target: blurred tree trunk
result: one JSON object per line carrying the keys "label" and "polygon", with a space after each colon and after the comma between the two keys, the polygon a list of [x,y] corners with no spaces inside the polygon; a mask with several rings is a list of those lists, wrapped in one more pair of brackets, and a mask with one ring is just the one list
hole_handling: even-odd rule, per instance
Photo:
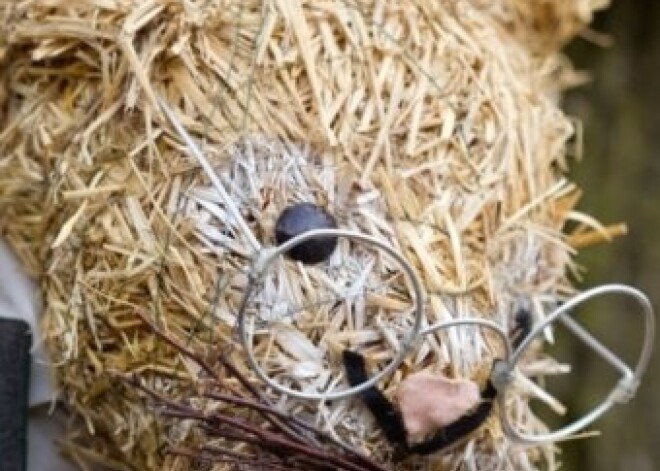
{"label": "blurred tree trunk", "polygon": [[[656,0],[614,0],[612,8],[598,15],[593,29],[610,35],[614,40],[613,46],[604,49],[579,39],[567,51],[578,67],[592,72],[593,82],[570,93],[566,100],[566,109],[584,121],[585,154],[583,161],[575,165],[573,175],[586,191],[580,208],[604,222],[627,221],[631,234],[611,244],[585,250],[578,259],[589,270],[584,286],[617,281],[638,286],[651,296],[656,310],[660,308],[660,106],[660,3]],[[590,471],[647,471],[660,469],[660,364],[658,360],[660,349],[657,348],[647,376],[635,400],[629,405],[616,408],[595,426],[604,432],[603,437],[564,444],[564,469]],[[622,312],[628,304],[612,304],[607,325],[597,325],[598,329],[633,344],[639,339],[638,331],[641,326],[635,313]],[[601,381],[602,364],[582,359],[581,370],[589,372],[576,389],[575,403],[585,403]],[[601,313],[587,313],[593,319]]]}

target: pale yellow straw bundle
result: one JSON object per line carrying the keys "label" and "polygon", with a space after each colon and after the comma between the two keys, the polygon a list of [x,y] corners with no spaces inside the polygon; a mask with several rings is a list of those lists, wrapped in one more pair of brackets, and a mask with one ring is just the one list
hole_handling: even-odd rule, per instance
{"label": "pale yellow straw bundle", "polygon": [[[580,191],[565,176],[571,156],[579,155],[580,129],[557,107],[560,91],[580,79],[558,50],[607,2],[594,0],[355,0],[141,0],[1,0],[0,49],[2,60],[0,152],[0,229],[34,275],[40,277],[45,309],[46,341],[51,351],[64,402],[76,413],[64,449],[80,463],[99,462],[113,469],[196,470],[193,460],[163,453],[164,445],[208,440],[189,423],[163,419],[117,377],[135,373],[156,391],[178,398],[200,379],[199,368],[154,336],[135,312],[142,312],[165,330],[205,354],[224,352],[260,388],[232,334],[250,253],[207,180],[159,110],[156,97],[163,96],[222,175],[251,229],[263,243],[272,243],[275,218],[290,202],[311,201],[330,209],[342,226],[374,235],[399,248],[418,271],[427,291],[427,322],[472,316],[489,318],[509,329],[516,309],[525,305],[541,318],[548,306],[573,292],[567,277],[576,248],[617,236],[625,227],[605,228],[575,209]],[[423,469],[528,470],[555,466],[554,446],[527,449],[510,445],[494,420],[465,444],[443,455],[397,465],[402,469],[431,466]],[[390,398],[404,375],[426,368],[483,382],[499,346],[473,328],[421,345],[382,387]],[[388,444],[357,400],[312,403],[273,396],[283,410],[290,411],[387,464]],[[289,355],[278,368],[303,377],[314,370],[314,351],[296,336],[280,340]],[[522,429],[543,428],[527,406],[535,395],[560,410],[562,405],[529,384],[509,404]],[[321,269],[309,273],[284,267],[290,297],[300,288],[331,290],[331,277]],[[341,245],[331,264],[335,278],[366,265]],[[406,304],[387,290],[370,296],[368,305],[399,313]],[[558,367],[538,350],[528,360],[529,371],[550,371]],[[354,342],[366,341],[373,332],[353,326]],[[569,220],[578,223],[572,235],[562,231]]]}

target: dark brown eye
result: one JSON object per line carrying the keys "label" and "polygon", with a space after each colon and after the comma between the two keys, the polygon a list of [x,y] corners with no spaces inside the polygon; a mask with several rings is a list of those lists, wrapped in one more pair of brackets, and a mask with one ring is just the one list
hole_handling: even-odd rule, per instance
{"label": "dark brown eye", "polygon": [[509,334],[513,347],[516,348],[524,341],[531,331],[534,323],[532,315],[530,311],[521,307],[516,313],[514,317],[514,325]]}
{"label": "dark brown eye", "polygon": [[[276,243],[280,245],[301,234],[316,229],[337,229],[337,223],[334,217],[322,208],[312,203],[298,203],[288,207],[281,213],[276,222],[275,231]],[[337,245],[337,237],[319,237],[308,240],[297,245],[287,252],[287,256],[292,259],[307,264],[315,264],[323,261],[330,257]]]}

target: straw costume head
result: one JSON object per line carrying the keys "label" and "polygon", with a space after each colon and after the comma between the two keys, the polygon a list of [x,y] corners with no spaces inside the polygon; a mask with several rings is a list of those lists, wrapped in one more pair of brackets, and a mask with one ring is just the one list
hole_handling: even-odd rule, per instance
{"label": "straw costume head", "polygon": [[[587,23],[601,1],[2,0],[1,230],[34,275],[39,275],[45,307],[46,337],[64,404],[75,415],[64,447],[75,459],[109,464],[113,469],[230,469],[238,463],[275,469],[537,469],[556,464],[552,443],[532,447],[515,446],[491,412],[506,408],[512,422],[523,433],[546,430],[530,410],[530,399],[561,407],[530,380],[509,388],[506,402],[494,403],[491,368],[504,353],[502,342],[491,330],[470,324],[418,338],[409,334],[440,322],[478,318],[513,333],[524,324],[522,312],[537,321],[574,293],[567,278],[575,248],[613,234],[574,209],[580,191],[563,174],[580,143],[576,126],[556,105],[561,89],[578,79],[558,49]],[[322,237],[307,260],[283,255],[256,273],[252,270],[256,252],[285,242],[276,233],[326,220],[326,225],[370,238]],[[415,445],[466,416],[480,415],[479,424],[439,451],[408,453]],[[560,368],[534,343],[520,362],[540,374]],[[344,399],[352,376],[371,378],[401,359],[371,387]],[[422,389],[448,397],[432,414],[424,414]],[[402,440],[376,412],[392,409],[405,428]],[[184,137],[187,132],[213,169],[206,172]],[[301,219],[285,227],[281,215],[300,210]],[[578,221],[578,231],[562,233],[567,221]],[[291,395],[269,385],[260,374],[290,390]]]}

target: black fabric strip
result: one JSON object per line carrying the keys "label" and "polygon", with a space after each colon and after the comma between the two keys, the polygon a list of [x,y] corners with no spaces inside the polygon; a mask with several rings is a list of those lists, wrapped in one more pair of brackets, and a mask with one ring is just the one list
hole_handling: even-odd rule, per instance
{"label": "black fabric strip", "polygon": [[[407,439],[407,434],[400,414],[393,405],[377,387],[373,386],[360,393],[360,397],[372,414],[389,442],[398,445],[406,445]],[[365,382],[369,379],[366,368],[364,357],[358,353],[345,350],[343,353],[343,361],[349,384],[354,387]]]}
{"label": "black fabric strip", "polygon": [[497,391],[489,380],[481,393],[482,401],[475,410],[443,428],[439,431],[431,438],[423,442],[413,445],[408,448],[409,453],[424,455],[437,452],[455,443],[481,426],[490,414],[493,404],[493,399],[497,396]]}

